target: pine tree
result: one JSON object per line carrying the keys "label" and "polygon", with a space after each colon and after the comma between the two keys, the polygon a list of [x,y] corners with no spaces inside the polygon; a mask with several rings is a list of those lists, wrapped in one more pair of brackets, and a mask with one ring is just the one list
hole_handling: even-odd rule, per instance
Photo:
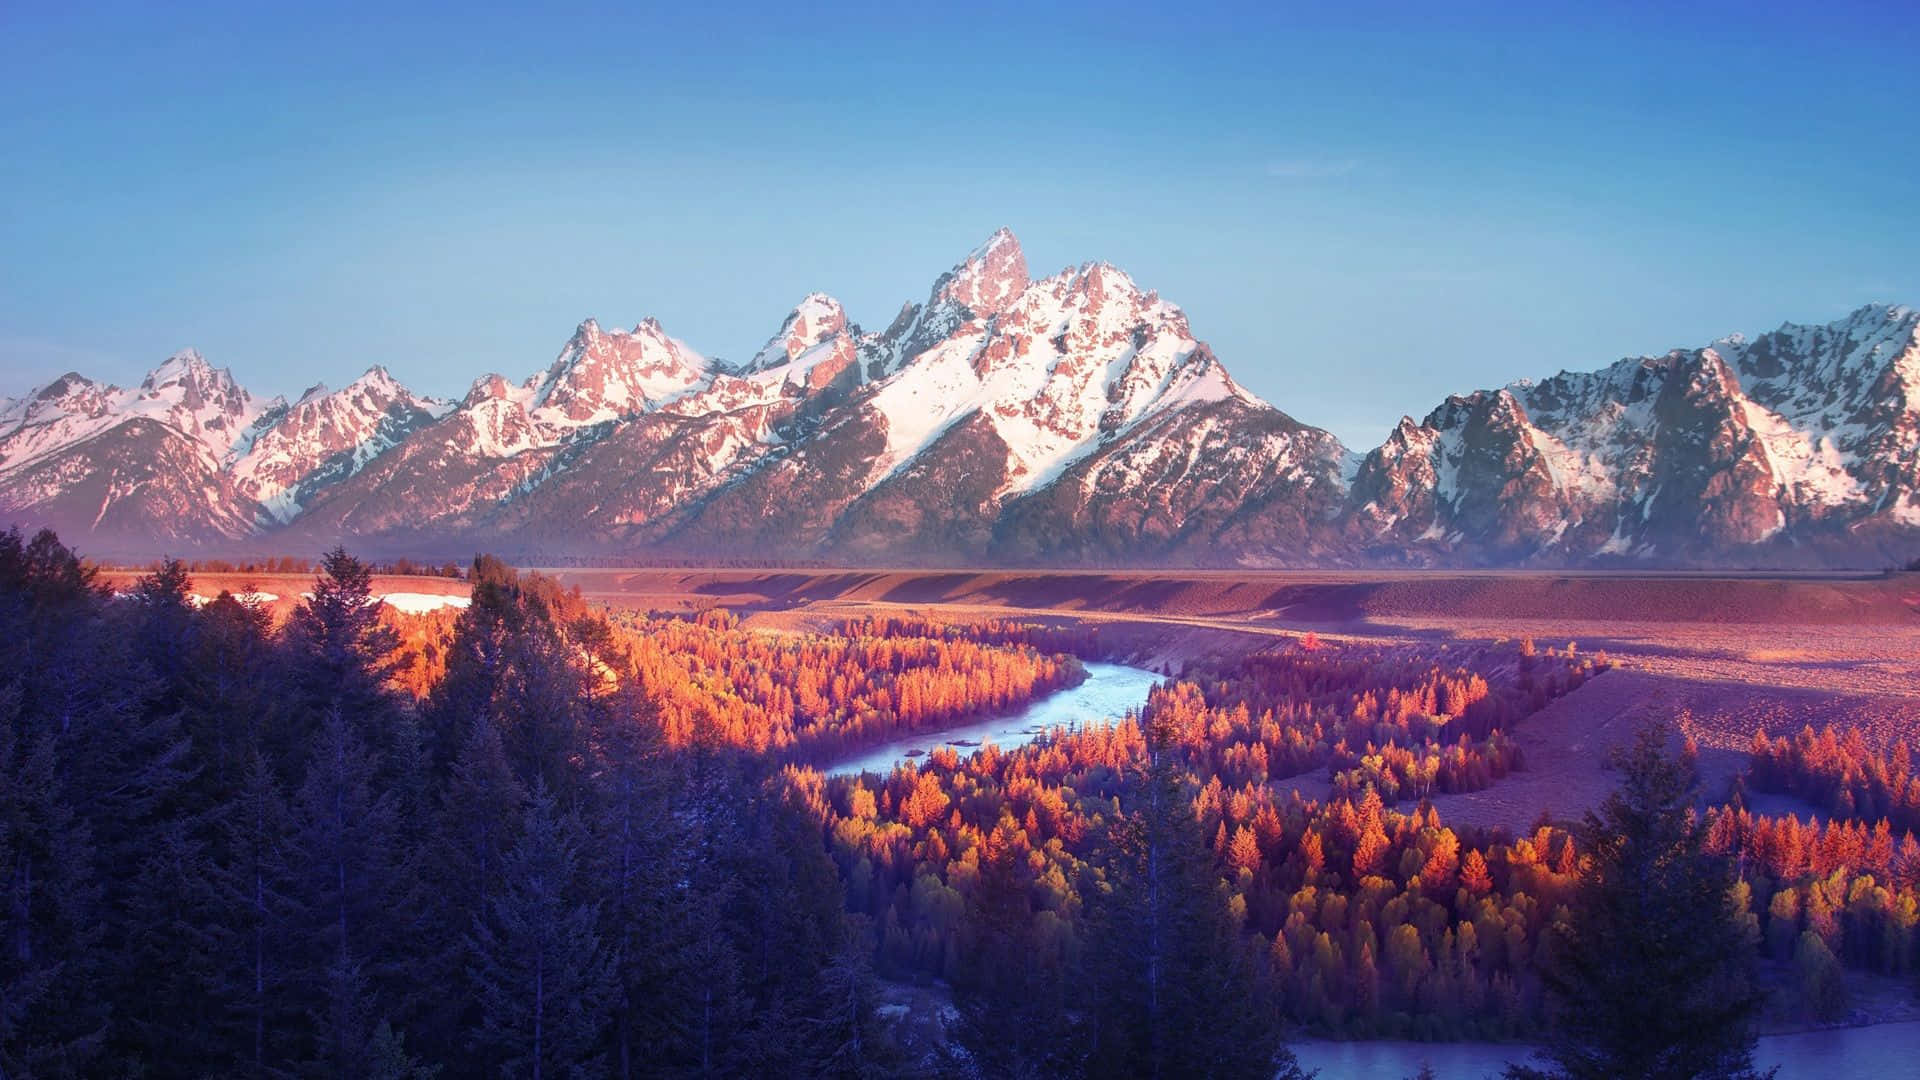
{"label": "pine tree", "polygon": [[960,932],[961,969],[954,981],[954,1003],[960,1017],[954,1033],[973,1067],[983,1076],[1016,1078],[1058,1075],[1071,1070],[1073,1039],[1069,1037],[1064,996],[1064,956],[1036,933],[1030,898],[1031,877],[1011,823],[1005,822],[982,840],[978,873]]}
{"label": "pine tree", "polygon": [[496,728],[483,717],[471,730],[467,742],[456,759],[430,834],[423,871],[431,914],[420,931],[423,938],[422,963],[416,975],[417,1010],[426,1019],[414,1042],[442,1061],[478,1066],[464,1059],[467,1029],[479,1019],[472,993],[445,993],[445,988],[463,986],[466,978],[465,939],[504,887],[507,860],[519,830],[528,794],[510,770]]}
{"label": "pine tree", "polygon": [[672,935],[681,922],[672,918],[670,909],[690,867],[684,823],[670,809],[670,794],[679,784],[663,754],[657,725],[643,694],[629,690],[611,722],[594,736],[599,751],[594,780],[596,806],[594,856],[597,891],[605,897],[602,914],[603,936],[609,947],[615,991],[612,1073],[624,1079],[644,1068],[651,1049],[660,1045],[653,1002],[660,990],[663,961],[682,946]]}
{"label": "pine tree", "polygon": [[1229,915],[1206,841],[1193,810],[1173,733],[1161,722],[1148,731],[1147,768],[1130,783],[1129,811],[1110,828],[1102,860],[1106,882],[1088,902],[1086,987],[1090,1017],[1085,1068],[1091,1076],[1241,1076],[1266,1078],[1295,1074],[1298,1068],[1279,1037],[1278,1013],[1251,965],[1250,952]]}
{"label": "pine tree", "polygon": [[249,758],[241,788],[233,802],[219,817],[216,845],[219,855],[214,880],[216,910],[220,912],[207,947],[222,963],[212,996],[222,1006],[211,1036],[227,1048],[230,1066],[237,1072],[256,1077],[266,1075],[270,1065],[288,1060],[294,1043],[290,1033],[305,1019],[294,1012],[298,999],[290,991],[295,953],[289,934],[296,908],[284,890],[294,878],[287,861],[292,838],[288,803],[263,755],[256,753]]}
{"label": "pine tree", "polygon": [[819,974],[842,944],[844,895],[836,867],[827,854],[819,822],[759,784],[750,784],[736,791],[735,799],[745,803],[740,844],[724,856],[739,887],[728,916],[741,950],[743,985],[757,1007],[746,1050],[761,1071],[785,1072],[803,1067],[812,1048],[811,1035],[826,1004],[819,999]]}
{"label": "pine tree", "polygon": [[309,600],[296,610],[286,632],[295,684],[311,727],[319,727],[327,716],[343,716],[354,729],[355,738],[371,751],[383,770],[397,764],[396,744],[402,741],[398,706],[388,686],[398,646],[397,636],[380,622],[380,604],[372,593],[372,569],[339,547],[325,554]]}
{"label": "pine tree", "polygon": [[577,817],[560,809],[546,789],[536,786],[527,805],[523,827],[503,866],[502,889],[475,924],[469,941],[470,973],[481,1011],[476,1047],[506,1075],[540,1079],[593,1074],[602,1065],[598,1044],[607,1027],[612,985],[611,967],[598,935],[598,904],[587,899],[580,858],[582,831]]}
{"label": "pine tree", "polygon": [[1732,905],[1734,878],[1730,861],[1704,851],[1705,829],[1692,812],[1691,770],[1666,752],[1669,726],[1649,723],[1620,759],[1621,784],[1595,815],[1590,811],[1578,835],[1588,859],[1570,924],[1562,928],[1556,963],[1542,974],[1556,999],[1555,1025],[1542,1053],[1551,1071],[1512,1065],[1507,1074],[1514,1078],[1689,1077],[1732,1078],[1753,1077],[1754,1020],[1764,997],[1755,985],[1753,949]]}
{"label": "pine tree", "polygon": [[98,1064],[107,1034],[108,1004],[97,995],[97,976],[108,958],[100,947],[101,891],[95,879],[90,831],[62,797],[52,733],[21,740],[18,688],[0,688],[0,911],[4,940],[0,942],[0,1068],[7,1076],[78,1075]]}
{"label": "pine tree", "polygon": [[376,761],[339,709],[330,709],[318,733],[305,778],[294,800],[286,892],[291,901],[295,944],[303,951],[296,959],[306,974],[304,994],[316,1041],[309,1071],[338,1077],[365,1073],[375,1027],[385,1015],[386,988],[403,977],[410,949],[398,921],[409,908],[414,878],[401,841],[397,800],[377,783]]}
{"label": "pine tree", "polygon": [[697,747],[676,760],[658,792],[674,795],[653,812],[648,783],[629,789],[621,799],[608,799],[602,829],[608,861],[600,873],[614,875],[614,911],[632,911],[608,927],[617,962],[616,1065],[622,1078],[640,1072],[698,1075],[748,1074],[756,1071],[758,1048],[749,1037],[755,1005],[745,984],[743,953],[747,935],[735,917],[746,885],[735,864],[744,836],[739,820],[743,791],[729,761],[708,749]]}
{"label": "pine tree", "polygon": [[849,916],[842,942],[818,976],[819,994],[824,1006],[810,1043],[813,1049],[805,1069],[807,1076],[871,1080],[900,1075],[904,1061],[876,1018],[878,987],[872,968],[874,944],[870,921],[863,916]]}

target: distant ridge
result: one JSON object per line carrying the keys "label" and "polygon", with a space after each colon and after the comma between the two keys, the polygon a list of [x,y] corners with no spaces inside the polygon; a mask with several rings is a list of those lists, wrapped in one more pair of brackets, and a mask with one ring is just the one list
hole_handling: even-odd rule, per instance
{"label": "distant ridge", "polygon": [[736,364],[705,357],[648,318],[628,331],[583,321],[550,364],[521,381],[484,374],[458,403],[416,395],[377,367],[344,388],[261,402],[190,349],[172,356],[130,391],[70,374],[0,406],[0,521],[51,525],[90,551],[140,554],[196,548],[302,550],[343,540],[371,552],[454,554],[483,547],[533,557],[885,561],[898,564],[1499,565],[1880,566],[1920,551],[1920,318],[1911,308],[1871,305],[1825,326],[1798,326],[1446,399],[1420,422],[1408,417],[1363,457],[1242,389],[1174,306],[1108,263],[1092,262],[1033,279],[1017,239],[1003,228],[942,276],[883,331],[863,330],[825,293],[805,296],[754,356]]}

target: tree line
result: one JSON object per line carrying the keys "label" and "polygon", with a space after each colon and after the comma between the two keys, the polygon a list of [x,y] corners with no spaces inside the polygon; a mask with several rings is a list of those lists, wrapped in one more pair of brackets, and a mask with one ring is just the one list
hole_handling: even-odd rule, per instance
{"label": "tree line", "polygon": [[[882,1075],[1276,1076],[1293,1071],[1282,1034],[1297,1023],[1354,1033],[1541,1032],[1556,1075],[1598,1075],[1580,1062],[1628,1063],[1637,1075],[1744,1075],[1752,1002],[1732,866],[1688,812],[1683,771],[1650,740],[1603,814],[1571,830],[1545,824],[1524,838],[1446,828],[1428,805],[1403,814],[1374,787],[1324,803],[1276,801],[1266,780],[1223,772],[1236,727],[1203,692],[1204,714],[1156,703],[1135,720],[962,760],[948,750],[885,777],[827,781],[738,718],[792,716],[790,751],[824,718],[823,735],[905,699],[900,676],[931,672],[957,687],[935,707],[987,708],[1028,672],[1071,676],[1072,657],[958,631],[761,636],[724,616],[612,621],[551,581],[482,557],[471,567],[472,601],[431,650],[408,650],[371,597],[370,568],[338,549],[320,560],[311,595],[284,624],[228,594],[196,607],[186,566],[165,562],[117,600],[56,536],[0,536],[0,1065],[8,1077],[121,1075],[280,1077]],[[949,978],[959,1016],[945,1057],[906,1059],[877,1011],[876,962],[891,975]],[[1417,676],[1388,687],[1443,715],[1440,684]],[[1691,947],[1631,966],[1656,932]],[[1654,904],[1669,917],[1652,927],[1623,915]]]}
{"label": "tree line", "polygon": [[1920,828],[1920,776],[1914,773],[1908,741],[1897,738],[1886,752],[1876,750],[1858,728],[1839,730],[1828,724],[1817,733],[1807,724],[1793,738],[1769,736],[1757,730],[1750,746],[1750,764],[1744,782],[1755,791],[1793,795],[1822,812],[1844,819],[1871,821],[1885,818],[1902,831]]}
{"label": "tree line", "polygon": [[229,595],[195,608],[185,567],[166,563],[116,601],[50,533],[24,541],[18,533],[0,534],[0,903],[6,914],[0,960],[0,1066],[8,1077],[131,1075],[283,1077],[866,1075],[885,1066],[885,1045],[869,1037],[873,991],[862,927],[844,917],[840,886],[811,821],[765,788],[766,764],[724,745],[667,750],[642,693],[601,679],[602,644],[586,625],[567,626],[510,572],[492,567],[459,625],[445,676],[418,706],[387,684],[394,643],[370,599],[369,568],[338,551],[322,560],[312,596],[283,627]]}

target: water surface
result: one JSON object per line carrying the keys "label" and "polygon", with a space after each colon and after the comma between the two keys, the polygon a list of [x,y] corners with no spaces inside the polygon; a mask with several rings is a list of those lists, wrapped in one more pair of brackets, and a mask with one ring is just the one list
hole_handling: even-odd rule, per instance
{"label": "water surface", "polygon": [[851,775],[866,771],[885,774],[899,763],[923,755],[943,746],[953,746],[964,758],[988,741],[1003,750],[1026,744],[1053,727],[1078,728],[1112,722],[1143,706],[1149,692],[1163,677],[1153,672],[1120,664],[1086,661],[1087,678],[1077,686],[1062,690],[1028,704],[1018,712],[947,728],[924,731],[862,752],[825,768],[826,775]]}
{"label": "water surface", "polygon": [[[1864,1078],[1909,1077],[1920,1075],[1920,1020],[1761,1037],[1755,1059],[1761,1070],[1777,1066],[1779,1080],[1801,1078]],[[1425,1043],[1394,1041],[1340,1042],[1314,1041],[1296,1043],[1293,1048],[1303,1067],[1318,1069],[1323,1080],[1406,1080],[1416,1075],[1423,1063],[1430,1064],[1439,1080],[1471,1080],[1499,1076],[1508,1063],[1526,1060],[1531,1052],[1525,1045],[1478,1043]]]}

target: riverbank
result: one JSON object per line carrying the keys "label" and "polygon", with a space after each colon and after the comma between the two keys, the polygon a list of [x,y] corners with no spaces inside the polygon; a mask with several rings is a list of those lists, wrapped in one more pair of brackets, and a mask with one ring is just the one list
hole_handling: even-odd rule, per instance
{"label": "riverbank", "polygon": [[[1762,1070],[1778,1067],[1780,1080],[1803,1077],[1880,1076],[1909,1075],[1920,1050],[1920,1020],[1828,1029],[1762,1036],[1756,1049],[1756,1065]],[[1463,1043],[1423,1043],[1392,1041],[1344,1042],[1309,1040],[1292,1045],[1301,1065],[1344,1080],[1407,1080],[1427,1065],[1440,1080],[1497,1076],[1508,1064],[1526,1061],[1532,1050],[1525,1044]]]}
{"label": "riverbank", "polygon": [[1025,745],[1056,728],[1077,728],[1115,721],[1142,707],[1150,690],[1163,677],[1151,671],[1122,664],[1091,661],[1084,664],[1088,677],[1072,687],[1063,688],[1012,713],[936,730],[924,731],[859,752],[822,768],[829,776],[854,775],[864,772],[886,774],[903,761],[916,760],[945,746],[966,757],[988,743],[1002,749]]}

